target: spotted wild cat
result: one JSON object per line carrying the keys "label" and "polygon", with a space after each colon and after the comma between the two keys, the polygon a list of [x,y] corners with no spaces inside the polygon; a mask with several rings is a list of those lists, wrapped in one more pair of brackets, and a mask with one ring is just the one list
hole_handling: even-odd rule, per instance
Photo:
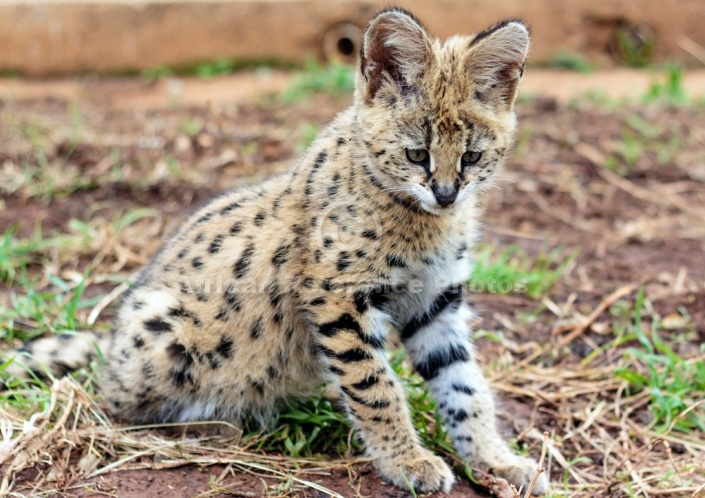
{"label": "spotted wild cat", "polygon": [[[139,275],[119,311],[112,335],[85,334],[40,339],[27,345],[16,361],[36,370],[42,364],[57,376],[90,362],[97,341],[104,356],[99,382],[100,393],[116,417],[134,423],[224,419],[235,422],[245,417],[268,423],[283,403],[311,395],[325,380],[338,388],[344,406],[382,477],[403,489],[409,483],[422,492],[450,489],[455,478],[446,462],[423,447],[413,427],[400,383],[391,369],[383,349],[391,335],[400,338],[417,372],[424,378],[459,454],[472,466],[488,470],[524,487],[538,468],[533,460],[515,455],[497,432],[493,395],[476,362],[468,325],[471,314],[463,286],[472,266],[469,249],[478,235],[478,198],[513,148],[516,122],[513,106],[529,46],[529,32],[520,20],[508,20],[472,36],[454,36],[443,43],[431,37],[409,12],[388,8],[372,19],[366,31],[359,56],[354,103],[321,132],[306,154],[286,174],[220,196],[194,214]],[[545,493],[549,482],[542,475],[534,492]]]}

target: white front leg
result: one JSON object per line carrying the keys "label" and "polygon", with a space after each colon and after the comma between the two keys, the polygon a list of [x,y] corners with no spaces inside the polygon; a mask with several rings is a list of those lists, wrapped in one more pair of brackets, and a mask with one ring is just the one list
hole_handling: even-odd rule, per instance
{"label": "white front leg", "polygon": [[[463,292],[456,287],[450,287],[438,295],[427,311],[412,318],[402,329],[401,336],[415,368],[424,379],[437,402],[439,412],[460,456],[472,466],[497,474],[516,486],[526,489],[538,465],[533,460],[517,456],[504,441],[497,430],[494,400],[490,386],[474,358],[474,350],[469,338],[468,320],[472,315],[463,297]],[[535,494],[544,494],[549,484],[543,474],[534,489]]]}

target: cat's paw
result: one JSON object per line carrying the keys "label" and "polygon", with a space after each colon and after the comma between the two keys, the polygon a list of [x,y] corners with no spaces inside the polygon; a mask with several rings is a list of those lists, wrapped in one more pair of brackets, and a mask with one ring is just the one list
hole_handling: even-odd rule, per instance
{"label": "cat's paw", "polygon": [[417,492],[426,493],[440,491],[449,493],[455,480],[453,473],[444,460],[424,448],[420,448],[409,456],[394,458],[380,458],[374,463],[384,479],[402,489],[407,490],[411,487]]}
{"label": "cat's paw", "polygon": [[[512,484],[518,489],[526,490],[534,476],[538,468],[537,462],[529,458],[521,457],[514,457],[507,465],[498,465],[492,467],[492,473],[507,480],[511,484]],[[545,495],[548,490],[549,483],[545,472],[540,474],[532,490],[533,495],[538,496]]]}

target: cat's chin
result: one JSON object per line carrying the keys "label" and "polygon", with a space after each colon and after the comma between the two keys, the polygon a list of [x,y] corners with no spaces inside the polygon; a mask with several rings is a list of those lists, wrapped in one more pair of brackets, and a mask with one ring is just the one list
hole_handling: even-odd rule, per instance
{"label": "cat's chin", "polygon": [[433,215],[438,216],[442,216],[450,213],[454,211],[456,204],[454,204],[445,208],[441,207],[437,205],[431,205],[423,201],[420,201],[420,205],[423,210]]}

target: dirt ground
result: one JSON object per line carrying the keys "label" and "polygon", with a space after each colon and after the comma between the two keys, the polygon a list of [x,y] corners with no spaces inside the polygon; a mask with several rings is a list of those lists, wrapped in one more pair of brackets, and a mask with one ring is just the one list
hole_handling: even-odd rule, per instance
{"label": "dirt ground", "polygon": [[[595,358],[621,319],[612,306],[624,299],[631,302],[642,285],[653,315],[675,325],[659,331],[679,355],[694,356],[705,341],[705,108],[602,106],[587,101],[571,105],[550,95],[518,105],[521,127],[515,156],[486,200],[483,242],[499,250],[517,244],[532,258],[554,249],[566,259],[575,249],[577,255],[550,292],[536,300],[524,294],[474,294],[470,297],[479,314],[475,329],[503,332],[501,342],[486,336],[476,341],[501,401],[500,422],[507,437],[518,437],[535,457],[541,451],[540,431],[562,436],[560,450],[566,459],[593,458],[580,472],[600,474],[607,485],[592,496],[621,496],[612,487],[597,451],[566,437],[580,424],[566,413],[576,409],[564,395],[576,386],[510,375],[501,366],[533,364],[547,371],[570,372],[618,364],[620,355]],[[94,227],[136,207],[158,209],[157,222],[126,230],[101,262],[115,273],[127,276],[159,248],[161,238],[192,210],[217,193],[286,169],[317,129],[347,103],[346,97],[317,96],[291,105],[282,105],[276,98],[246,93],[229,101],[220,93],[216,105],[144,104],[140,96],[154,90],[151,84],[134,80],[120,84],[131,88],[130,98],[114,83],[93,82],[91,91],[47,98],[41,94],[0,99],[0,232],[16,226],[17,236],[30,237],[39,225],[43,234],[72,231],[71,219],[87,220]],[[33,495],[41,490],[61,496],[184,497],[229,494],[233,496],[278,496],[280,480],[244,472],[231,472],[224,466],[190,466],[160,470],[125,470],[87,479],[77,470],[47,482],[48,467],[40,465],[17,475],[14,492]],[[346,496],[399,497],[410,495],[381,482],[368,464],[300,476]],[[83,271],[100,248],[55,263],[64,274]],[[462,478],[451,496],[486,496],[484,489]],[[555,460],[550,470],[552,481],[580,479]],[[115,285],[97,281],[86,293],[100,296]],[[295,496],[318,497],[327,494],[302,486]],[[26,162],[36,181],[18,182]],[[114,307],[105,308],[98,323],[109,323]],[[596,311],[589,324],[581,329],[573,327]],[[11,289],[0,290],[6,304]],[[644,407],[634,417],[649,417]],[[673,442],[672,452],[686,451]],[[624,291],[615,299],[609,300],[614,291]],[[591,396],[586,390],[574,396]],[[132,97],[136,105],[124,105]]]}

